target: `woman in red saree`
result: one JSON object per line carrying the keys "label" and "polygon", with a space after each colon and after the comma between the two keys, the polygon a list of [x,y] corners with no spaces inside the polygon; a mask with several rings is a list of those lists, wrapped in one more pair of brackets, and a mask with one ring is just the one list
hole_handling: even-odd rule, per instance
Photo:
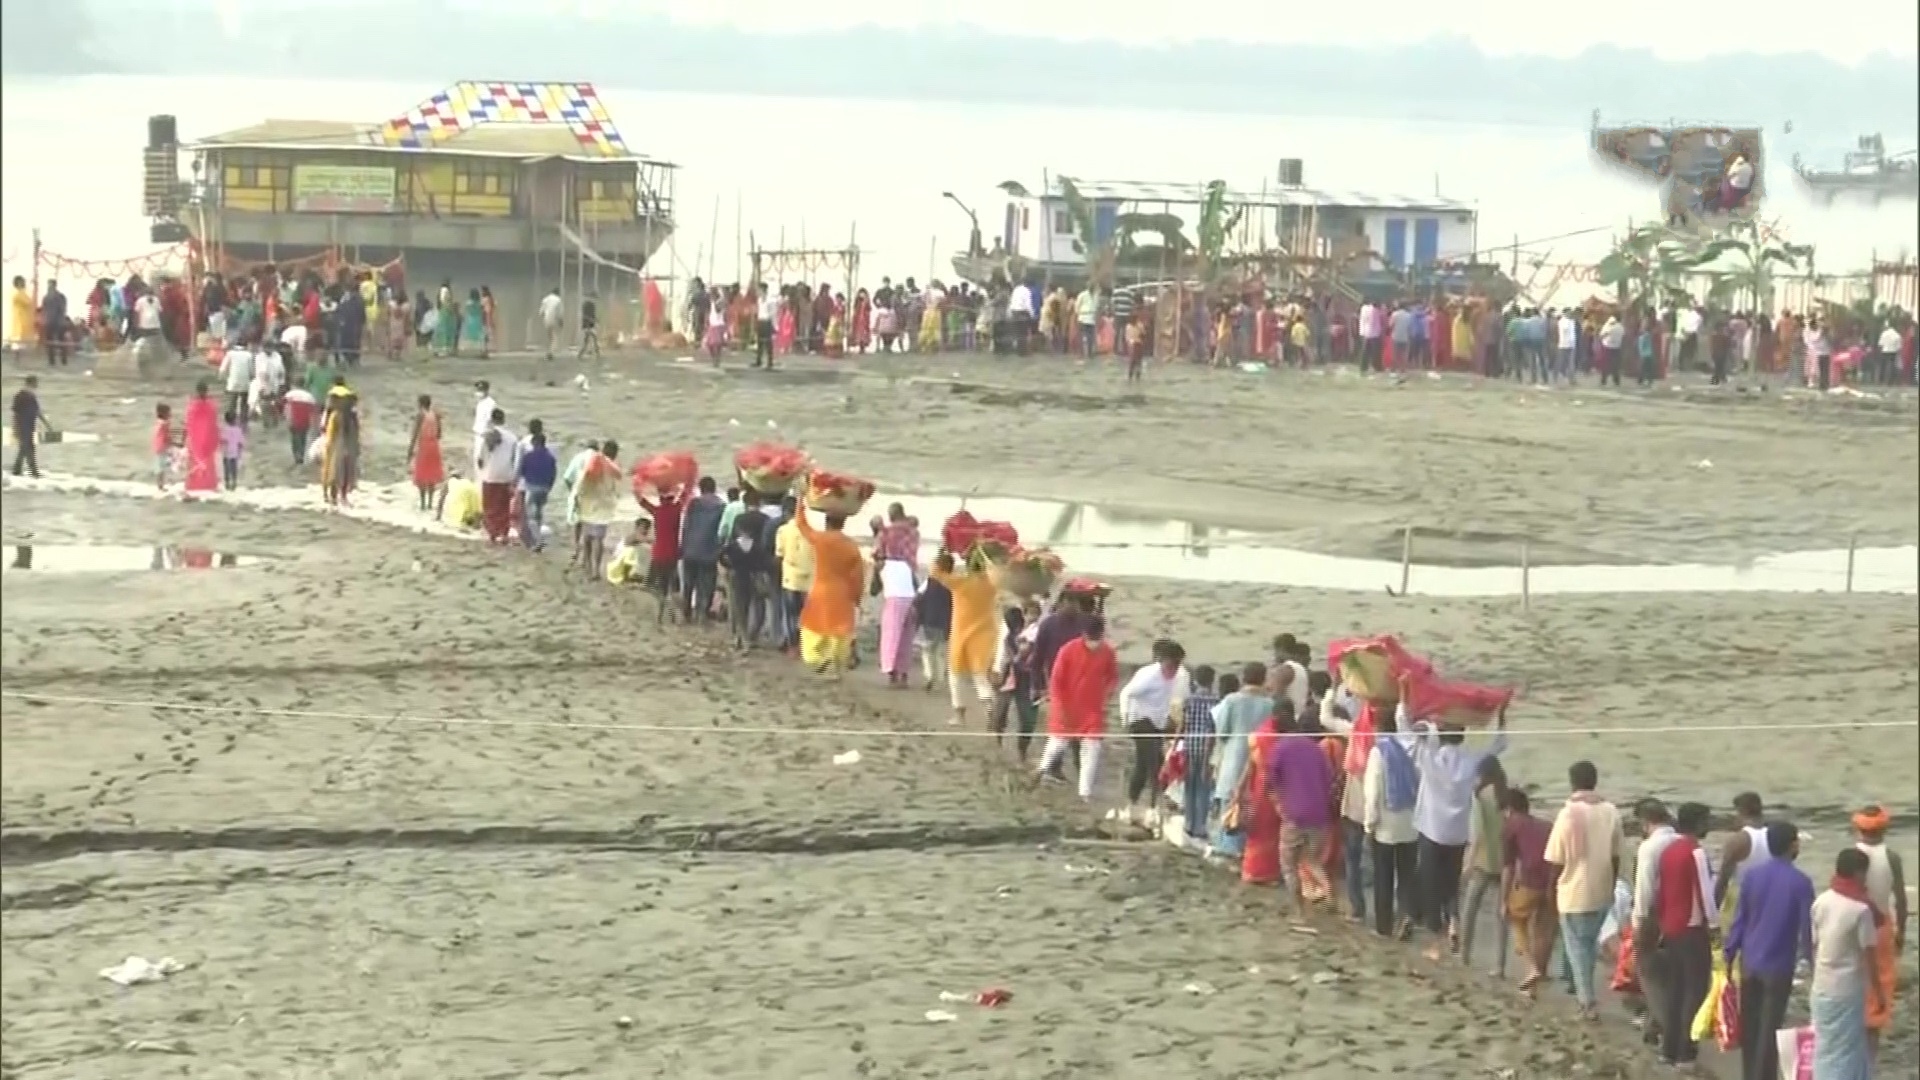
{"label": "woman in red saree", "polygon": [[186,409],[183,422],[186,459],[185,489],[190,492],[212,491],[219,488],[221,479],[219,451],[219,417],[217,404],[209,395],[208,381],[202,380],[197,383]]}
{"label": "woman in red saree", "polygon": [[1434,369],[1441,371],[1451,370],[1453,362],[1453,327],[1456,316],[1450,304],[1442,303],[1432,307],[1432,323],[1430,334],[1434,356]]}
{"label": "woman in red saree", "polygon": [[1243,883],[1254,885],[1275,885],[1280,879],[1279,843],[1281,820],[1273,801],[1268,795],[1266,763],[1279,736],[1275,718],[1270,718],[1248,737],[1248,759],[1240,790],[1236,800],[1238,823],[1245,840],[1241,873]]}
{"label": "woman in red saree", "polygon": [[[1344,845],[1338,842],[1329,844],[1319,868],[1304,868],[1301,876],[1304,898],[1313,903],[1329,902],[1340,893],[1345,871],[1345,856]],[[1334,778],[1332,789],[1332,808],[1335,821],[1339,820],[1343,786],[1346,781],[1344,766],[1346,747],[1345,740],[1335,735],[1326,735],[1320,739],[1320,747],[1329,761],[1330,773]],[[1325,892],[1320,891],[1324,882]]]}

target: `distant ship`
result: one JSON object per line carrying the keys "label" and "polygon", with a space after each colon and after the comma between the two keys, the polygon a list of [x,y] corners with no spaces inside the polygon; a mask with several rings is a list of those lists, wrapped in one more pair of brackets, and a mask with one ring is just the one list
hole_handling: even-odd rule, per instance
{"label": "distant ship", "polygon": [[1794,170],[1813,192],[1830,205],[1839,194],[1856,192],[1868,195],[1876,203],[1887,197],[1912,199],[1920,196],[1920,169],[1914,149],[1888,156],[1881,134],[1859,136],[1856,150],[1845,154],[1840,170],[1816,170],[1807,168],[1797,154],[1793,160]]}

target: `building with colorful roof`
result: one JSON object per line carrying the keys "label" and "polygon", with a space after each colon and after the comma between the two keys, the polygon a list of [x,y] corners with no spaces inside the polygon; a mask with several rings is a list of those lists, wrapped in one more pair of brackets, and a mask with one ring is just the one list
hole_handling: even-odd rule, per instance
{"label": "building with colorful roof", "polygon": [[[593,86],[585,83],[460,82],[382,123],[274,119],[180,145],[170,117],[153,118],[147,152],[146,201],[156,240],[192,239],[213,264],[229,267],[322,260],[336,265],[401,266],[410,287],[431,289],[446,279],[460,292],[485,284],[495,294],[499,329],[509,347],[530,341],[539,297],[560,286],[571,313],[587,293],[633,292],[635,275],[673,233],[673,165],[632,151]],[[191,180],[179,179],[181,151],[190,155]]]}

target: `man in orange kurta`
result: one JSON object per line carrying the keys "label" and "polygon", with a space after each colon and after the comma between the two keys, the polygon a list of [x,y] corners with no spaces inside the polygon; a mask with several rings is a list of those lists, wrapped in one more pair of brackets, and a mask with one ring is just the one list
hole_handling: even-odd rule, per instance
{"label": "man in orange kurta", "polygon": [[1058,767],[1071,741],[1080,740],[1078,791],[1084,801],[1093,797],[1106,721],[1106,707],[1118,686],[1117,656],[1111,644],[1104,639],[1104,619],[1097,615],[1087,618],[1081,636],[1061,646],[1048,677],[1048,739],[1038,768],[1043,778]]}
{"label": "man in orange kurta", "polygon": [[814,528],[809,519],[809,512],[804,506],[795,508],[794,524],[814,552],[814,574],[799,620],[802,661],[816,670],[843,673],[851,658],[858,606],[864,583],[864,563],[859,544],[844,534],[845,517],[837,514],[825,515],[825,530]]}

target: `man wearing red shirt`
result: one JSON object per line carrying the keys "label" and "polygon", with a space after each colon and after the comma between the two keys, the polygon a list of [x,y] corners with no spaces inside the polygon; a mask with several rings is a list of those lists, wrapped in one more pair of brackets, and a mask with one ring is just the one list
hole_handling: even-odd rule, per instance
{"label": "man wearing red shirt", "polygon": [[650,553],[650,566],[646,581],[647,587],[662,597],[660,617],[663,622],[666,614],[666,598],[678,594],[677,571],[681,548],[681,515],[685,504],[682,490],[663,493],[658,504],[641,497],[638,502],[652,517],[653,537]]}
{"label": "man wearing red shirt", "polygon": [[1700,842],[1709,829],[1710,811],[1703,803],[1685,803],[1677,810],[1676,835],[1660,854],[1653,912],[1659,927],[1659,952],[1663,983],[1662,1058],[1667,1064],[1682,1065],[1697,1061],[1698,1046],[1691,1036],[1692,1021],[1710,990],[1712,966],[1712,936],[1717,930],[1712,873],[1706,852]]}

